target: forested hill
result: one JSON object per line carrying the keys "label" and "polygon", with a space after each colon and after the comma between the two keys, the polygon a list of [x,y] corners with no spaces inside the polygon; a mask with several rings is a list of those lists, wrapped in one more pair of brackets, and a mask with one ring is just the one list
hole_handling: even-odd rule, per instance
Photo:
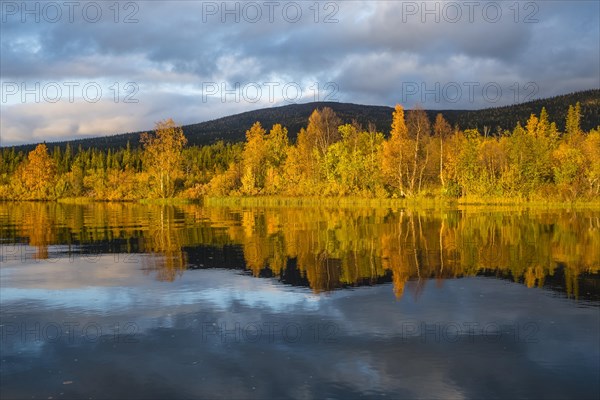
{"label": "forested hill", "polygon": [[[314,102],[261,109],[225,117],[210,121],[183,126],[183,131],[190,145],[200,145],[213,143],[219,140],[234,142],[244,140],[246,131],[257,120],[268,129],[275,123],[280,123],[288,128],[291,137],[293,140],[301,128],[306,126],[309,115],[315,108],[331,107],[346,124],[355,120],[366,126],[370,123],[374,123],[378,130],[387,134],[391,124],[393,108],[384,106],[372,106],[332,102]],[[442,113],[451,125],[457,125],[463,129],[477,128],[483,133],[485,129],[492,134],[501,129],[513,129],[519,120],[523,125],[532,113],[539,114],[542,107],[546,107],[551,121],[556,122],[559,129],[563,131],[568,107],[580,101],[582,115],[581,126],[586,132],[600,124],[600,89],[593,89],[510,106],[477,110],[432,110],[426,111],[432,122],[437,113]],[[53,143],[49,147],[59,146],[64,148],[68,142],[73,149],[80,146],[84,149],[92,147],[100,149],[114,149],[126,147],[127,142],[136,147],[142,132],[136,132],[116,135]],[[33,149],[35,144],[18,146],[16,150],[29,151]]]}

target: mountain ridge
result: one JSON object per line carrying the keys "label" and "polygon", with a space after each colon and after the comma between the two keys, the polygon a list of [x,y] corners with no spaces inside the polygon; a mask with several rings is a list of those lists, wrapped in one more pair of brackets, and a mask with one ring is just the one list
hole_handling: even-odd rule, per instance
{"label": "mountain ridge", "polygon": [[[288,128],[290,137],[294,140],[301,127],[306,127],[309,116],[315,108],[331,107],[345,124],[355,120],[364,126],[373,123],[379,131],[387,134],[391,123],[393,107],[334,102],[313,102],[308,103],[293,104],[248,111],[211,120],[182,126],[184,133],[188,140],[189,145],[205,145],[221,140],[228,142],[237,142],[245,139],[245,132],[254,122],[259,121],[266,129],[270,129],[273,124],[279,123]],[[598,126],[600,118],[600,89],[585,90],[513,105],[472,110],[425,110],[432,123],[437,113],[442,113],[451,125],[458,125],[461,129],[476,128],[483,132],[485,126],[492,134],[499,130],[513,129],[517,122],[524,124],[532,113],[539,114],[542,107],[546,107],[551,121],[556,122],[559,129],[563,129],[568,106],[580,101],[582,113],[581,127],[586,131]],[[106,150],[126,147],[128,141],[132,146],[138,146],[140,135],[148,130],[111,135],[52,142],[46,143],[51,147],[65,147],[68,143],[73,149],[80,146],[84,149],[92,147]],[[37,143],[12,146],[3,146],[0,148],[13,148],[17,151],[31,151]]]}

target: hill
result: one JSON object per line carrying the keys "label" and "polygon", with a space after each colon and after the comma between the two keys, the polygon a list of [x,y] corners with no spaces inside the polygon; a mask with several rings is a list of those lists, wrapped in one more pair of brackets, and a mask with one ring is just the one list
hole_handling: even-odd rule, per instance
{"label": "hill", "polygon": [[[314,103],[294,104],[256,110],[182,127],[190,145],[201,145],[213,143],[219,140],[234,142],[244,139],[246,130],[257,120],[268,130],[274,123],[280,123],[287,127],[293,140],[301,128],[307,126],[307,119],[315,108],[331,107],[346,124],[355,120],[366,126],[373,122],[379,131],[387,133],[391,124],[393,107],[331,102],[312,102]],[[580,102],[583,116],[581,122],[582,128],[587,131],[598,126],[600,118],[600,89],[593,89],[509,106],[476,110],[427,110],[431,122],[439,112],[453,125],[457,125],[463,128],[477,128],[482,132],[486,126],[491,134],[500,129],[511,129],[520,121],[523,125],[532,113],[539,114],[542,107],[546,107],[551,120],[557,123],[559,129],[563,130],[568,106]],[[128,141],[133,145],[138,143],[142,131],[115,135],[52,143],[49,147],[58,146],[64,148],[68,142],[73,149],[79,146],[83,148],[95,147],[101,149],[125,147]],[[35,144],[15,146],[16,151],[31,151]]]}

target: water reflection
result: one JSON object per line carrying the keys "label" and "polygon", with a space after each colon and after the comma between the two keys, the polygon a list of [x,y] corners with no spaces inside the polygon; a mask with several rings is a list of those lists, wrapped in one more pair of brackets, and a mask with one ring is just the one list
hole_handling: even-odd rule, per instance
{"label": "water reflection", "polygon": [[294,208],[234,208],[193,205],[170,206],[103,203],[99,204],[71,205],[48,203],[0,203],[0,236],[3,260],[50,260],[57,257],[83,257],[89,261],[100,255],[113,254],[115,262],[139,262],[143,271],[162,281],[173,281],[187,269],[206,268],[243,268],[256,277],[276,277],[286,283],[309,286],[316,293],[348,286],[371,285],[392,280],[396,297],[403,297],[408,281],[414,281],[413,290],[417,297],[432,278],[441,286],[444,279],[481,275],[495,276],[520,282],[529,287],[550,286],[576,299],[597,296],[597,279],[581,279],[600,272],[600,211],[468,208],[442,210]]}

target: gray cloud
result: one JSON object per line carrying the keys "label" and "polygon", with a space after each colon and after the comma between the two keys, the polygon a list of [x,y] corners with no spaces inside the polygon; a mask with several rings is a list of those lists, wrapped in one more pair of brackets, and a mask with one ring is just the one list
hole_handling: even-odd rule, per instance
{"label": "gray cloud", "polygon": [[[39,24],[30,15],[24,24],[18,9],[14,15],[3,6],[0,71],[2,83],[25,83],[28,88],[39,82],[100,82],[107,87],[114,83],[136,82],[140,88],[140,102],[136,105],[111,102],[107,97],[92,105],[79,98],[71,103],[23,102],[19,94],[2,98],[2,145],[60,138],[147,129],[164,116],[172,116],[184,124],[282,103],[281,92],[274,101],[269,101],[266,90],[259,101],[233,100],[231,96],[221,102],[220,93],[206,102],[201,99],[202,82],[216,82],[232,89],[235,83],[297,82],[303,89],[303,101],[310,100],[310,88],[316,81],[321,88],[328,82],[336,82],[339,88],[338,101],[392,105],[399,101],[409,107],[420,102],[427,108],[478,108],[509,104],[527,99],[532,92],[524,86],[535,82],[535,98],[600,87],[599,36],[600,5],[594,1],[519,3],[518,15],[512,3],[480,1],[470,16],[467,2],[439,2],[437,15],[423,13],[424,2],[354,1],[321,2],[317,17],[313,2],[299,2],[303,18],[292,24],[293,8],[286,15],[281,10],[291,2],[280,2],[270,23],[267,7],[261,6],[262,16],[256,23],[247,22],[254,16],[252,8],[239,15],[240,23],[235,23],[233,15],[207,15],[205,11],[214,5],[220,9],[222,2],[168,2],[143,1],[133,3],[121,2],[117,18],[108,3],[101,3],[102,17],[95,23],[88,22],[76,9],[73,22],[69,21],[67,10],[63,8],[63,16],[54,24],[43,13]],[[481,90],[487,84],[494,84],[502,88],[502,96],[492,102]],[[468,82],[480,83],[472,100],[468,95]],[[408,96],[406,87],[415,84],[419,88],[416,94]],[[122,23],[131,12],[138,23]],[[453,23],[454,9],[459,9],[463,16]],[[457,100],[453,88],[456,83],[463,91]],[[423,89],[436,91],[438,95],[423,96]],[[323,23],[328,14],[339,22]],[[519,89],[519,97],[514,94],[515,83]],[[538,22],[524,23],[528,17]],[[498,17],[496,4],[503,14]],[[426,7],[437,7],[430,1]]]}
{"label": "gray cloud", "polygon": [[[157,282],[152,274],[142,274],[137,264],[116,264],[112,256],[99,259],[103,273],[95,273],[87,268],[75,269],[64,259],[51,264],[29,265],[38,273],[33,276],[15,263],[8,265],[14,285],[3,293],[9,326],[38,323],[41,327],[77,321],[76,332],[91,323],[104,330],[129,321],[135,328],[135,341],[114,346],[112,342],[90,341],[76,335],[74,340],[24,340],[20,334],[6,335],[3,350],[14,362],[6,365],[13,378],[2,389],[12,394],[26,378],[48,375],[48,359],[74,381],[73,391],[107,390],[114,398],[135,389],[140,397],[162,396],[161,389],[180,396],[190,391],[197,395],[220,393],[226,398],[253,397],[256,389],[256,398],[323,396],[342,398],[379,395],[413,398],[487,398],[492,391],[499,398],[513,398],[516,391],[525,397],[588,397],[597,390],[598,317],[594,307],[575,307],[571,301],[514,283],[485,278],[469,278],[445,281],[437,288],[431,280],[420,297],[415,294],[417,282],[409,282],[403,299],[394,302],[391,284],[316,295],[307,289],[283,290],[278,282],[217,270],[187,271],[173,283]],[[225,338],[207,327],[263,326],[267,323],[280,328],[294,325],[304,330],[298,341],[284,340],[279,331],[268,341],[266,333],[255,342],[231,335]],[[101,353],[112,360],[106,365],[128,379],[116,385],[101,367],[72,369],[74,357],[82,365],[94,365]],[[57,382],[38,378],[30,389],[48,392]],[[577,368],[579,380],[572,380],[573,372],[556,374],[566,366]],[[314,326],[335,328],[321,330],[315,341]],[[283,374],[272,374],[273,367],[287,371]],[[132,352],[139,355],[135,364],[130,361]],[[495,336],[501,325],[507,328],[501,335]],[[512,371],[498,379],[498,371]],[[161,377],[148,382],[147,375]],[[463,337],[454,336],[458,326]],[[571,330],[576,321],[581,330]],[[534,308],[537,318],[530,318]],[[533,324],[535,331],[525,328]]]}

